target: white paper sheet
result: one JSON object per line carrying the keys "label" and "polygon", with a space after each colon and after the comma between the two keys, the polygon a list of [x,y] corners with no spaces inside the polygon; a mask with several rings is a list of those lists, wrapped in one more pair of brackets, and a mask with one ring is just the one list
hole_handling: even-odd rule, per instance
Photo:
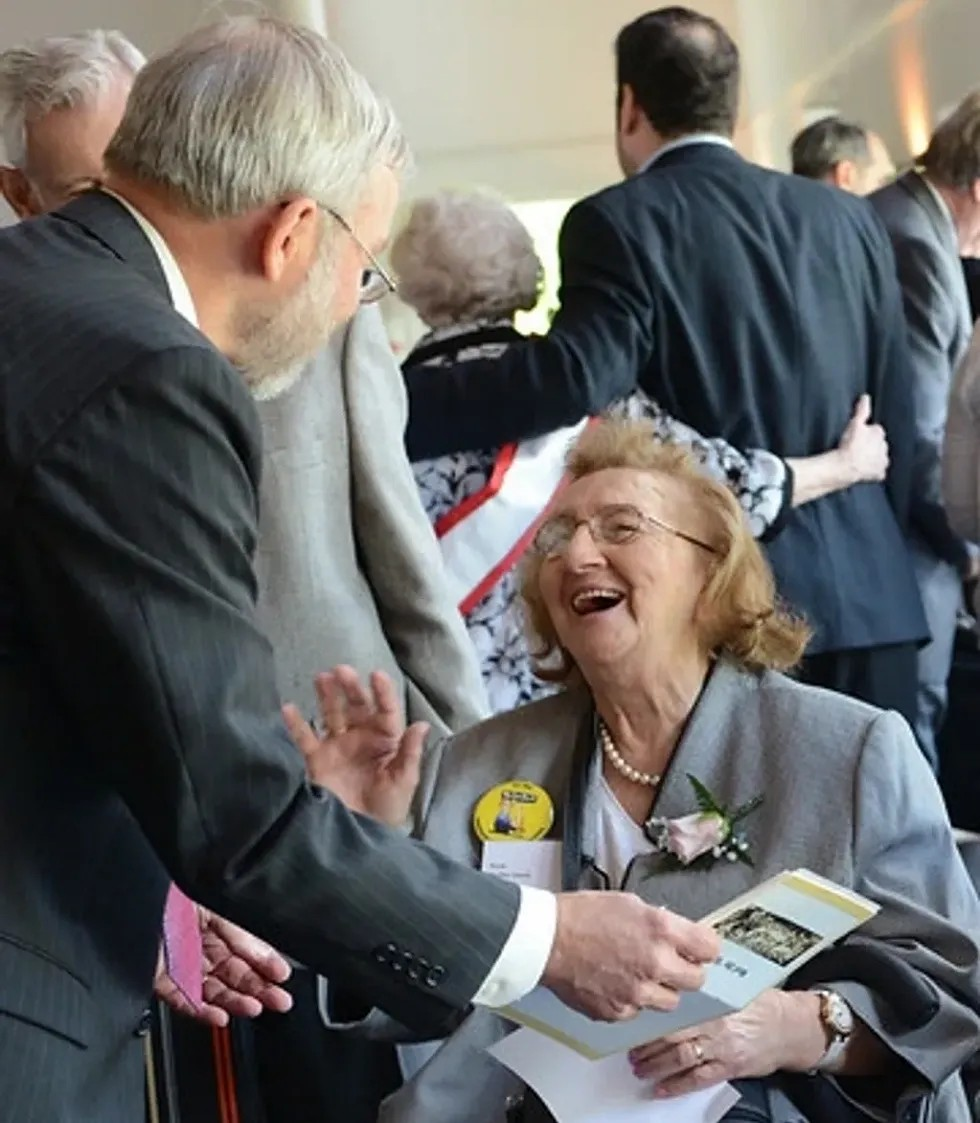
{"label": "white paper sheet", "polygon": [[625,1053],[592,1062],[553,1039],[522,1027],[489,1049],[490,1054],[530,1085],[546,1104],[558,1123],[717,1123],[740,1097],[730,1085],[724,1084],[670,1100],[655,1100],[652,1095],[652,1085],[635,1079]]}

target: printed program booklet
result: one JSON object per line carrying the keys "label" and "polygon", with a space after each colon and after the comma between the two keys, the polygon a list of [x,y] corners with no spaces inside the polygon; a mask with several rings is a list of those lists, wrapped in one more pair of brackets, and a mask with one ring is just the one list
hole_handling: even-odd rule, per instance
{"label": "printed program booklet", "polygon": [[880,910],[873,902],[803,869],[778,874],[704,919],[723,937],[720,957],[708,970],[705,984],[701,991],[684,993],[676,1010],[669,1012],[645,1010],[628,1021],[611,1023],[595,1021],[571,1009],[541,986],[518,1002],[499,1011],[504,1017],[549,1036],[593,1060],[617,1054],[678,1031],[741,1010],[766,990],[778,987],[804,963],[873,917]]}

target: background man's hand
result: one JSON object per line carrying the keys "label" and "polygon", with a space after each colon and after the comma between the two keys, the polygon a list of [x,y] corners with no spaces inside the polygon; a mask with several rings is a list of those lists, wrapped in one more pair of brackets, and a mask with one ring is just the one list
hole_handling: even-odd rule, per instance
{"label": "background man's hand", "polygon": [[280,986],[290,977],[291,968],[287,961],[271,947],[248,932],[200,906],[196,906],[201,930],[204,959],[204,1004],[199,1008],[193,1007],[166,972],[162,949],[159,957],[154,987],[156,996],[174,1010],[209,1025],[220,1027],[226,1026],[231,1017],[256,1017],[265,1010],[285,1013],[292,1007],[292,996]]}
{"label": "background man's hand", "polygon": [[885,479],[889,463],[889,452],[887,438],[884,428],[871,420],[872,403],[869,395],[865,394],[858,399],[850,420],[839,442],[838,450],[845,459],[852,482],[881,481]]}
{"label": "background man's hand", "polygon": [[283,716],[292,739],[304,756],[310,780],[340,798],[350,810],[364,814],[394,827],[406,821],[418,783],[421,757],[429,727],[421,722],[406,728],[395,688],[388,675],[375,671],[370,678],[370,693],[363,685],[355,669],[341,665],[332,672],[317,675],[314,682],[317,695],[322,736],[316,733],[292,704],[283,707]]}
{"label": "background man's hand", "polygon": [[594,1018],[612,1021],[630,1018],[644,1007],[670,1011],[679,1003],[680,992],[699,989],[705,980],[704,966],[717,960],[721,942],[712,928],[647,905],[631,893],[581,892],[558,895],[558,933],[541,982],[568,1004]]}

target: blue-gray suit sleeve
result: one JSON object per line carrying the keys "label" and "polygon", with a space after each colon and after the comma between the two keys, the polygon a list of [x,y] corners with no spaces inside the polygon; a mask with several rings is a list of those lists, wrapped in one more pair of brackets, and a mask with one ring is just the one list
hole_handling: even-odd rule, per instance
{"label": "blue-gray suit sleeve", "polygon": [[347,812],[339,801],[307,784],[303,764],[282,726],[269,645],[254,623],[255,584],[251,561],[257,529],[258,426],[243,383],[230,366],[205,347],[187,346],[149,356],[115,378],[68,420],[31,469],[16,503],[12,549],[34,636],[48,659],[52,696],[68,709],[78,740],[64,750],[85,755],[93,771],[120,794],[172,877],[189,895],[255,932],[322,974],[334,974],[403,1021],[440,1027],[478,991],[512,929],[518,908],[518,889],[455,865],[421,845]]}
{"label": "blue-gray suit sleeve", "polygon": [[937,556],[964,571],[969,557],[966,543],[951,527],[945,513],[942,492],[942,448],[951,378],[950,349],[956,333],[956,309],[950,298],[943,276],[949,265],[943,260],[941,248],[920,237],[895,238],[894,248],[908,331],[908,357],[911,369],[916,431],[910,514],[911,524]]}
{"label": "blue-gray suit sleeve", "polygon": [[[880,904],[881,912],[852,936],[850,943],[877,942],[914,971],[936,992],[938,1011],[923,1028],[908,1029],[890,1006],[888,997],[859,982],[841,981],[830,984],[846,998],[863,1022],[928,1086],[937,1087],[975,1053],[980,1027],[980,901],[959,856],[938,786],[906,723],[895,713],[883,713],[870,724],[858,767],[853,814],[854,889]],[[843,1089],[853,1091],[850,1081],[841,1080]]]}

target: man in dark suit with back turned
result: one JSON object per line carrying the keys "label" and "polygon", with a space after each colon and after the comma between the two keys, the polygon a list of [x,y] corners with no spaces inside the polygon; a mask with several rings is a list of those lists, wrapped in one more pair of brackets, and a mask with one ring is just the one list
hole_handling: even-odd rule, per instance
{"label": "man in dark suit with back turned", "polygon": [[[143,1015],[154,973],[165,893],[171,877],[192,897],[422,1029],[445,1026],[472,1002],[499,1006],[541,982],[599,1016],[625,1017],[644,1005],[672,1007],[678,990],[698,986],[719,945],[712,932],[626,896],[530,892],[457,866],[353,813],[328,790],[311,787],[279,715],[270,648],[254,624],[256,507],[260,450],[253,394],[269,394],[354,311],[390,228],[406,146],[392,114],[322,36],[274,20],[244,17],[198,31],[140,73],[108,155],[106,190],[83,195],[61,210],[0,233],[0,848],[0,1060],[4,1117],[23,1123],[130,1123],[141,1105]],[[405,730],[391,689],[342,716],[324,739],[375,750],[383,767],[410,767],[420,750],[422,729]],[[337,791],[353,792],[338,764]]]}
{"label": "man in dark suit with back turned", "polygon": [[860,394],[869,393],[889,437],[892,464],[886,485],[861,484],[794,510],[767,544],[782,596],[808,615],[816,634],[803,671],[809,680],[914,716],[915,647],[927,633],[904,536],[911,456],[911,400],[902,308],[887,236],[866,204],[823,185],[771,172],[746,162],[732,148],[739,84],[738,50],[719,23],[677,6],[651,12],[624,28],[618,39],[618,151],[627,180],[572,207],[561,231],[562,305],[547,336],[513,348],[493,362],[414,370],[410,379],[409,453],[413,460],[464,448],[493,447],[561,427],[602,409],[639,386],[671,413],[701,432],[719,434],[735,445],[766,448],[784,456],[805,456],[833,446]]}

